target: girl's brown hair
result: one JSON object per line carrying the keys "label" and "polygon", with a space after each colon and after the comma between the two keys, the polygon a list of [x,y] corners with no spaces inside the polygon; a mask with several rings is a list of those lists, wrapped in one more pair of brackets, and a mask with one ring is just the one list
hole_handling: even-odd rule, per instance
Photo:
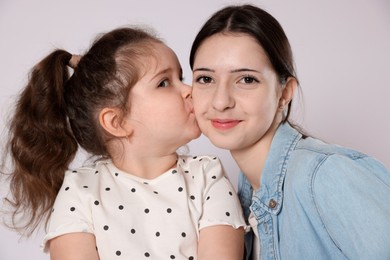
{"label": "girl's brown hair", "polygon": [[[71,77],[68,71],[68,63],[73,56],[64,50],[55,50],[40,62],[31,70],[29,80],[18,99],[14,113],[11,118],[7,151],[11,160],[10,187],[10,195],[6,200],[12,207],[12,220],[11,227],[21,231],[25,234],[30,235],[44,219],[46,224],[57,193],[61,187],[65,172],[74,158],[79,146],[94,155],[109,157],[106,146],[108,139],[112,138],[101,127],[98,120],[98,114],[103,107],[117,107],[125,111],[128,106],[127,102],[130,89],[140,78],[139,59],[146,55],[150,55],[150,42],[161,42],[155,37],[143,30],[132,28],[119,28],[103,35],[94,42],[89,50],[80,60]],[[20,215],[25,221],[20,222]]]}

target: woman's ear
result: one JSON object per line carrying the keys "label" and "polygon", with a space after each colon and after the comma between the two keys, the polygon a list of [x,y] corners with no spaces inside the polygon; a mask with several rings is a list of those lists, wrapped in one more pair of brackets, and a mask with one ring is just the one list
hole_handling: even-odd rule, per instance
{"label": "woman's ear", "polygon": [[279,108],[283,110],[291,101],[294,96],[298,84],[296,79],[293,77],[288,77],[287,81],[286,82],[282,91],[282,94],[279,101]]}
{"label": "woman's ear", "polygon": [[102,109],[99,115],[99,122],[103,129],[112,135],[118,137],[125,137],[131,135],[132,131],[133,131],[131,127],[128,125],[123,125],[122,122],[122,111],[118,108],[105,108],[103,109]]}

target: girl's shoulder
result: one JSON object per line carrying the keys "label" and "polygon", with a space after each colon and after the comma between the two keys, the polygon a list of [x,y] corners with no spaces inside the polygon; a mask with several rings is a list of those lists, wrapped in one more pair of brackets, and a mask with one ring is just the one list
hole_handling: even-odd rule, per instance
{"label": "girl's shoulder", "polygon": [[110,164],[110,160],[99,160],[76,168],[70,169],[66,171],[64,179],[64,183],[70,182],[77,183],[89,183],[91,184],[99,182],[99,176],[101,176],[100,172],[101,173],[105,173],[103,172],[108,170],[107,169],[106,165]]}
{"label": "girl's shoulder", "polygon": [[195,162],[202,162],[202,160],[204,164],[206,162],[215,161],[220,162],[219,158],[217,156],[213,155],[179,155],[178,158],[179,162],[181,160],[184,162],[190,163]]}
{"label": "girl's shoulder", "polygon": [[217,156],[211,155],[180,155],[178,158],[178,166],[186,170],[192,170],[192,171],[196,170],[209,171],[216,168],[221,170],[222,172],[222,165],[220,160]]}
{"label": "girl's shoulder", "polygon": [[217,156],[211,155],[201,155],[191,156],[187,155],[185,156],[180,156],[179,159],[178,166],[182,171],[186,181],[189,183],[195,183],[198,185],[210,187],[217,183],[230,182],[226,174],[223,166],[220,160]]}

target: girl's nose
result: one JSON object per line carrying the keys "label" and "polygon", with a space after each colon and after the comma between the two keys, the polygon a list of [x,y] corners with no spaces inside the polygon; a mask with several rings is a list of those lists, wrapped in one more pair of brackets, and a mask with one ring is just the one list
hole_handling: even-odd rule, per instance
{"label": "girl's nose", "polygon": [[182,83],[182,94],[184,99],[187,99],[192,97],[192,87],[184,83]]}
{"label": "girl's nose", "polygon": [[212,98],[212,105],[214,109],[221,112],[234,107],[235,104],[233,95],[232,94],[232,90],[225,84],[219,84],[215,89]]}

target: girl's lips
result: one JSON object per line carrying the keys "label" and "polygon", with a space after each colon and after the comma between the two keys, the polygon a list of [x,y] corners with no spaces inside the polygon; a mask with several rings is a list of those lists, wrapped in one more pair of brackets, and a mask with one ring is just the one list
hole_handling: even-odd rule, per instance
{"label": "girl's lips", "polygon": [[211,122],[213,126],[214,127],[220,130],[227,130],[232,128],[239,124],[241,121],[242,120],[226,119],[212,119]]}

